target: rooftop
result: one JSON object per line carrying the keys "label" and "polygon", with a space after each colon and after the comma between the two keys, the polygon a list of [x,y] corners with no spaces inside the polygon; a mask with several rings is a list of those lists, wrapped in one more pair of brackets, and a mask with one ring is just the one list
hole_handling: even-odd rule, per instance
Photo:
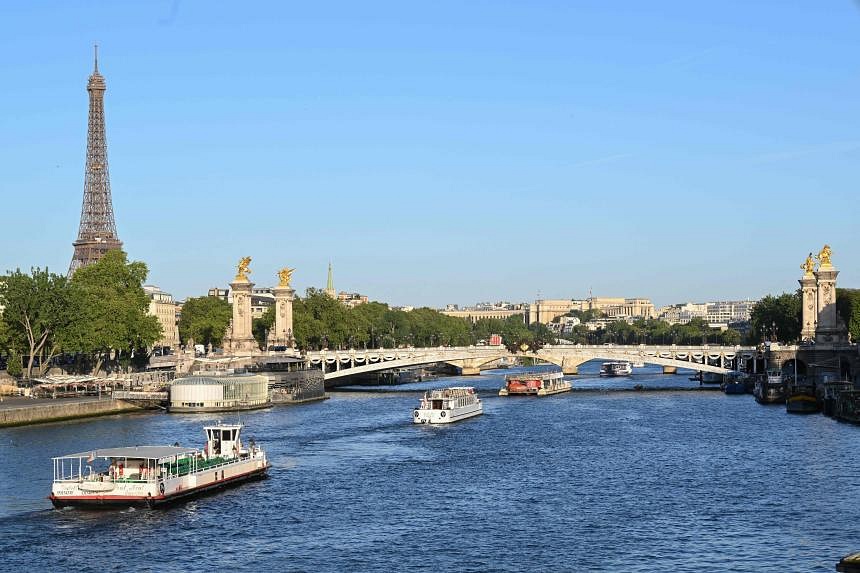
{"label": "rooftop", "polygon": [[59,456],[59,458],[88,458],[91,456],[94,458],[126,458],[149,459],[161,459],[187,453],[193,453],[197,451],[197,448],[171,446],[135,446],[133,447],[124,447],[96,449],[74,454]]}

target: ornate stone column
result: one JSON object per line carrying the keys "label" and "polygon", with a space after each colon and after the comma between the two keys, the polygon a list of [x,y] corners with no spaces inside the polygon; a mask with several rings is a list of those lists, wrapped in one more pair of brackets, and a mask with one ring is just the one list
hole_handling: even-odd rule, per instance
{"label": "ornate stone column", "polygon": [[836,281],[839,271],[834,268],[831,262],[831,248],[826,244],[818,256],[819,264],[818,271],[814,273],[817,280],[817,309],[818,313],[815,339],[817,343],[827,343],[838,342],[840,338],[840,330],[837,322],[836,303]]}
{"label": "ornate stone column", "polygon": [[245,257],[240,261],[234,282],[230,283],[233,299],[233,314],[231,331],[225,342],[225,350],[231,353],[249,352],[254,353],[260,350],[252,332],[251,296],[254,283],[250,282],[247,276],[250,272],[248,267],[251,257]]}
{"label": "ornate stone column", "polygon": [[814,271],[814,264],[812,252],[800,268],[805,271],[803,276],[799,281],[801,286],[802,300],[802,323],[801,340],[804,341],[814,340],[816,331],[818,311],[817,294],[817,283]]}
{"label": "ornate stone column", "polygon": [[295,269],[284,268],[278,273],[280,281],[278,287],[274,288],[273,291],[275,298],[275,315],[274,334],[272,338],[272,345],[292,347],[293,341],[293,318],[292,303],[294,299],[295,291],[290,286],[291,276]]}

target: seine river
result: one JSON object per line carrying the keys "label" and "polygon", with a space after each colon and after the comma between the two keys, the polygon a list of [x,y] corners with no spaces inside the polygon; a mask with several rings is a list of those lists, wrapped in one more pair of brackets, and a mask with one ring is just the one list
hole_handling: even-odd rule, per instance
{"label": "seine river", "polygon": [[[87,571],[404,571],[411,570],[500,571],[738,572],[832,571],[840,556],[860,548],[860,429],[820,416],[790,416],[780,407],[760,407],[751,396],[726,396],[719,392],[613,390],[641,384],[647,387],[695,386],[685,375],[664,376],[656,370],[639,371],[631,380],[605,381],[596,378],[597,365],[589,364],[590,373],[574,379],[575,392],[546,398],[498,398],[503,371],[403,386],[335,392],[329,401],[294,407],[278,407],[242,415],[247,435],[266,447],[273,464],[270,478],[163,510],[86,511],[50,509],[51,456],[99,447],[142,444],[202,443],[201,416],[150,413],[0,430],[0,570]],[[422,389],[463,382],[479,388],[486,414],[448,427],[413,426],[409,421]]]}

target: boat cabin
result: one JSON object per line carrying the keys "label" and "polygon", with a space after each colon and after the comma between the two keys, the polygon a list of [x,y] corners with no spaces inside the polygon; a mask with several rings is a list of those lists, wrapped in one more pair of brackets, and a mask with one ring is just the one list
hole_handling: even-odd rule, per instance
{"label": "boat cabin", "polygon": [[53,481],[82,483],[81,489],[95,491],[108,490],[113,488],[107,485],[119,482],[153,482],[163,478],[177,474],[181,467],[192,465],[198,454],[198,449],[173,446],[137,446],[131,447],[97,449],[53,458]]}
{"label": "boat cabin", "polygon": [[207,459],[215,457],[227,458],[238,457],[242,449],[240,434],[243,426],[240,424],[224,424],[220,422],[214,425],[204,427],[204,431],[206,435],[206,445],[204,449],[204,454]]}

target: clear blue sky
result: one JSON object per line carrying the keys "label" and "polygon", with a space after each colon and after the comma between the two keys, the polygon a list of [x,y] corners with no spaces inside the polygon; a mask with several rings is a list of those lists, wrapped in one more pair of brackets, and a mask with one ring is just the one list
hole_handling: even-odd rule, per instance
{"label": "clear blue sky", "polygon": [[0,270],[38,265],[66,272],[77,231],[83,183],[87,106],[86,80],[92,69],[92,43],[100,43],[100,69],[107,79],[106,112],[113,197],[119,234],[132,258],[148,262],[151,281],[182,299],[227,284],[241,255],[253,256],[252,277],[260,285],[274,285],[277,267],[295,266],[294,287],[325,286],[327,262],[333,261],[336,287],[395,304],[436,305],[481,301],[588,296],[649,296],[657,303],[749,297],[795,289],[805,254],[830,242],[843,286],[860,287],[860,128],[860,6],[850,0],[666,2],[555,1],[493,2],[19,2],[5,4],[0,19],[0,156],[3,217],[0,221]]}

